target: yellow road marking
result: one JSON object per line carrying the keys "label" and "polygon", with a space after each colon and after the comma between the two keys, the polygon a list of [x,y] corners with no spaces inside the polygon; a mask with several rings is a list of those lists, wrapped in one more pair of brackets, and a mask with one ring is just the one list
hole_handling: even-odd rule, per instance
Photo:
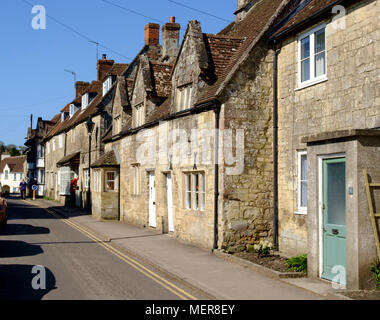
{"label": "yellow road marking", "polygon": [[[104,243],[104,241],[100,239],[93,234],[83,228],[77,224],[67,219],[59,219],[79,231],[103,247],[107,250],[115,255],[138,271],[159,284],[177,296],[184,300],[192,299],[193,300],[198,300],[197,298],[175,285],[159,275],[152,271],[147,268],[135,260],[108,244]],[[57,214],[50,209],[41,207],[37,204],[32,203],[48,212],[57,218]]]}

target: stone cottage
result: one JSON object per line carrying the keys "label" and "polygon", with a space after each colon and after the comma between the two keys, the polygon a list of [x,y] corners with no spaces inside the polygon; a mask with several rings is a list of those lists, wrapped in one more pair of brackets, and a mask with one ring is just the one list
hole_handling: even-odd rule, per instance
{"label": "stone cottage", "polygon": [[[166,232],[206,248],[224,248],[230,251],[245,250],[246,246],[272,237],[273,202],[272,197],[273,181],[272,138],[272,94],[273,54],[269,51],[264,35],[285,6],[286,1],[261,1],[248,10],[245,5],[237,14],[237,20],[217,35],[203,33],[199,21],[190,21],[173,65],[153,62],[146,56],[140,56],[139,63],[132,90],[122,108],[125,113],[125,125],[121,131],[112,129],[104,140],[110,157],[119,161],[120,179],[120,220]],[[117,156],[111,154],[117,146]],[[114,110],[121,107],[114,104]],[[114,121],[113,126],[121,127]]]}
{"label": "stone cottage", "polygon": [[[309,275],[339,282],[352,289],[366,288],[371,285],[370,263],[377,256],[364,182],[363,169],[367,169],[371,181],[380,181],[380,2],[368,0],[358,1],[320,1],[299,1],[292,13],[273,30],[271,39],[276,49],[278,100],[278,195],[279,249],[289,255],[308,253]],[[374,193],[375,200],[379,201],[378,193]]]}

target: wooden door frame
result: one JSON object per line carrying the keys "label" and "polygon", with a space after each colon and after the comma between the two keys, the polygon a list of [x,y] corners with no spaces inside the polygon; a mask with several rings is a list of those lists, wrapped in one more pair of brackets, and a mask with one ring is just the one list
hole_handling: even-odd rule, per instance
{"label": "wooden door frame", "polygon": [[318,216],[319,232],[319,278],[323,279],[322,278],[324,257],[323,242],[324,237],[323,228],[324,227],[323,220],[323,160],[338,158],[345,158],[347,162],[347,157],[346,153],[335,153],[333,154],[318,155],[318,212],[319,218]]}

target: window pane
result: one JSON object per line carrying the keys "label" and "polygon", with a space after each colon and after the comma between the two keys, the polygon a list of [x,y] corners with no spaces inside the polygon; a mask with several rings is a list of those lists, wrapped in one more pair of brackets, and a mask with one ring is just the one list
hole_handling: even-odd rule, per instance
{"label": "window pane", "polygon": [[113,172],[107,172],[107,180],[114,180],[114,177],[115,173]]}
{"label": "window pane", "polygon": [[317,31],[315,34],[315,53],[318,53],[325,50],[325,29],[324,29]]}
{"label": "window pane", "polygon": [[309,36],[301,40],[301,60],[305,59],[309,57],[310,57],[310,38]]}
{"label": "window pane", "polygon": [[301,82],[307,81],[310,80],[310,59],[307,59],[301,62]]}
{"label": "window pane", "polygon": [[307,181],[301,181],[301,207],[307,207]]}
{"label": "window pane", "polygon": [[194,209],[196,209],[196,211],[199,207],[199,174],[195,174],[194,177],[194,188],[195,194],[194,205]]}
{"label": "window pane", "polygon": [[327,200],[326,207],[328,211],[328,223],[331,224],[342,225],[346,225],[346,181],[345,176],[346,167],[344,161],[339,163],[334,163],[328,164],[327,171],[327,190]]}
{"label": "window pane", "polygon": [[315,56],[315,77],[318,77],[325,74],[326,73],[325,60],[325,51],[321,53],[320,53]]}
{"label": "window pane", "polygon": [[190,188],[191,184],[191,176],[190,174],[186,174],[185,176],[186,198],[186,208],[190,209],[191,207],[191,192]]}
{"label": "window pane", "polygon": [[185,95],[182,87],[180,90],[181,91],[181,95],[179,96],[181,96],[180,105],[180,110],[183,110],[184,109],[184,105],[185,101],[184,103]]}
{"label": "window pane", "polygon": [[115,190],[114,187],[114,181],[107,181],[107,186],[106,184],[107,191],[111,191]]}
{"label": "window pane", "polygon": [[307,180],[307,155],[305,154],[306,155],[301,155],[301,180]]}
{"label": "window pane", "polygon": [[200,210],[202,210],[202,212],[205,208],[205,178],[204,174],[201,174],[200,177]]}

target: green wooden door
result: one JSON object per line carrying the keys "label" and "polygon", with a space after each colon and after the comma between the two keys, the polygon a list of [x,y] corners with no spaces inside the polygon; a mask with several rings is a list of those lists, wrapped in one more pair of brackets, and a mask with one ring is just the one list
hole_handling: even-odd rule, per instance
{"label": "green wooden door", "polygon": [[337,158],[333,159],[327,159],[323,161],[323,270],[322,277],[329,280],[337,282],[345,286],[346,282],[346,158]]}

